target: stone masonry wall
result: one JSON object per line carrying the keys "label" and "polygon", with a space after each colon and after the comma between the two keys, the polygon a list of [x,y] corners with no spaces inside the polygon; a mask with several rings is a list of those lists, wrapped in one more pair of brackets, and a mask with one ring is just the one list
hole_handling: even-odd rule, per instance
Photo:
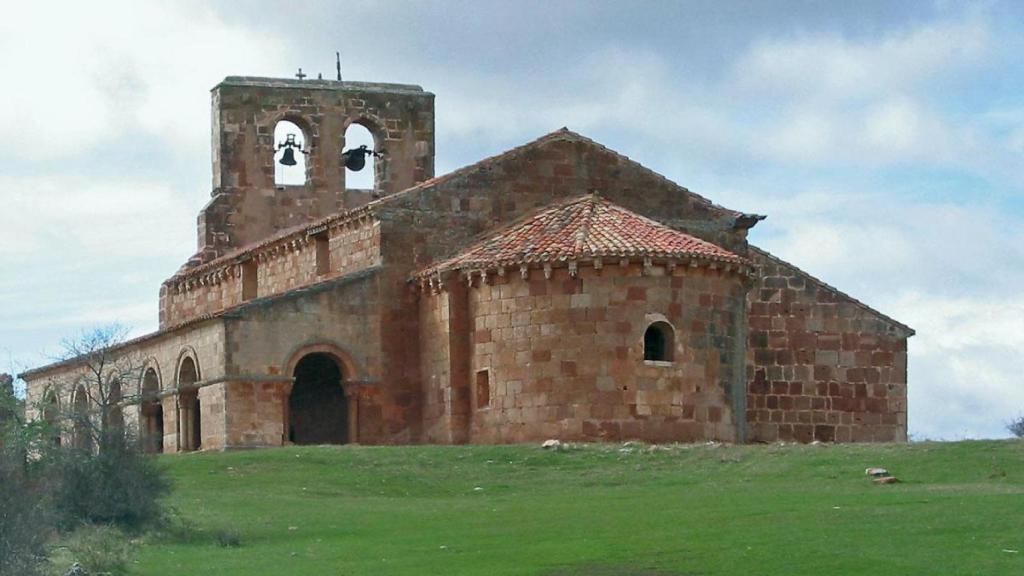
{"label": "stone masonry wall", "polygon": [[423,413],[423,441],[427,443],[452,443],[450,362],[449,329],[450,316],[449,295],[446,291],[433,294],[428,292],[421,295],[420,314],[421,343],[420,354],[423,377],[422,407]]}
{"label": "stone masonry wall", "polygon": [[747,417],[751,441],[822,441],[826,442],[905,441],[907,437],[907,338],[912,331],[823,284],[796,268],[762,251],[751,248],[751,255],[760,270],[759,283],[749,292],[748,377]]}
{"label": "stone masonry wall", "polygon": [[[380,225],[368,218],[343,222],[328,226],[321,234],[327,235],[329,251],[329,267],[323,271],[318,267],[317,256],[318,248],[316,238],[301,231],[263,247],[254,248],[247,256],[256,271],[256,297],[267,297],[362,270],[380,264]],[[203,315],[214,314],[243,303],[243,267],[247,265],[236,260],[197,269],[168,280],[161,289],[161,327],[172,326]]]}
{"label": "stone masonry wall", "polygon": [[342,374],[343,386],[357,404],[357,441],[365,444],[406,443],[414,441],[412,421],[420,416],[412,410],[420,398],[407,396],[402,389],[393,387],[381,377],[386,362],[381,343],[381,304],[379,298],[380,269],[372,269],[267,301],[255,301],[244,306],[228,320],[228,370],[238,381],[233,383],[228,396],[229,410],[248,410],[253,406],[262,406],[259,413],[273,415],[273,421],[255,420],[245,415],[233,420],[244,429],[229,429],[229,437],[247,433],[267,437],[266,426],[277,426],[282,434],[284,429],[283,413],[275,413],[273,394],[264,384],[271,378],[290,379],[289,363],[297,361],[303,350],[311,346],[327,346],[331,353],[343,358]]}
{"label": "stone masonry wall", "polygon": [[[470,440],[475,443],[538,441],[551,437],[585,441],[636,439],[660,441],[734,440],[735,432],[729,389],[733,376],[736,311],[742,307],[742,283],[738,277],[700,268],[677,267],[671,275],[658,266],[646,271],[639,264],[622,268],[615,264],[598,271],[588,266],[579,268],[579,277],[572,278],[566,269],[554,269],[549,280],[541,270],[534,270],[525,282],[517,273],[492,279],[469,290],[470,317],[473,323],[471,367],[472,425]],[[643,335],[650,323],[667,320],[676,330],[673,362],[644,361]],[[482,370],[487,372],[490,402],[482,405],[475,379]]]}
{"label": "stone masonry wall", "polygon": [[225,383],[225,402],[228,409],[226,415],[223,441],[227,447],[261,447],[282,445],[286,439],[284,419],[291,385],[284,381],[249,381],[239,380]]}

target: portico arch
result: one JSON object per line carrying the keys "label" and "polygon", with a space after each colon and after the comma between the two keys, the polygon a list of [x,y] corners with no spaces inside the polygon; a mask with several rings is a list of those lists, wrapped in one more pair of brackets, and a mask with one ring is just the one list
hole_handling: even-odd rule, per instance
{"label": "portico arch", "polygon": [[201,449],[201,408],[196,384],[199,380],[199,372],[198,365],[192,355],[185,354],[179,362],[177,378],[178,400],[178,418],[179,450],[184,451],[195,451]]}
{"label": "portico arch", "polygon": [[141,384],[140,421],[140,434],[144,451],[152,453],[159,453],[163,451],[163,437],[164,433],[163,408],[160,397],[161,384],[157,367],[154,363],[145,369]]}
{"label": "portico arch", "polygon": [[291,354],[286,364],[287,373],[294,378],[285,407],[284,421],[285,425],[284,436],[287,441],[297,444],[342,444],[358,442],[358,370],[350,355],[339,347],[328,343],[318,343],[300,347]]}

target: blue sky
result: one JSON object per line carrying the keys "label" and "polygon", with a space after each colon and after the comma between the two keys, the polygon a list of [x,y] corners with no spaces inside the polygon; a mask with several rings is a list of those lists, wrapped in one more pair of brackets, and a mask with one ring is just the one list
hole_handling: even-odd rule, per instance
{"label": "blue sky", "polygon": [[1024,70],[1024,4],[1017,2],[409,2],[28,3],[5,0],[0,30],[0,124],[7,143],[0,171],[0,370],[18,370],[47,361],[62,337],[117,319],[140,334],[156,328],[158,286],[195,250],[195,217],[210,193],[209,89],[226,75],[292,76],[298,68],[332,78],[335,50],[342,50],[345,79],[419,83],[437,95],[437,167],[440,174],[567,125],[723,205],[770,216],[752,232],[751,240],[919,331],[910,343],[910,433],[917,438],[999,437],[1008,419],[1024,412],[1024,375],[1019,365],[1024,342]]}

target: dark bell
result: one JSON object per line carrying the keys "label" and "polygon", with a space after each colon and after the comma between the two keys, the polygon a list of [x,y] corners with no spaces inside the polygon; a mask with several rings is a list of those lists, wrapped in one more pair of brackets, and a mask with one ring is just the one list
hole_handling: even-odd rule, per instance
{"label": "dark bell", "polygon": [[289,147],[290,148],[285,148],[282,157],[279,162],[281,164],[287,166],[293,166],[297,164],[294,153],[294,149]]}
{"label": "dark bell", "polygon": [[358,153],[352,153],[353,151],[345,152],[345,167],[350,170],[355,171],[359,171],[365,167],[365,155]]}
{"label": "dark bell", "polygon": [[358,171],[365,167],[365,157],[369,155],[376,157],[382,156],[383,152],[371,150],[365,145],[362,145],[357,148],[346,150],[342,155],[343,162],[346,168],[352,171]]}

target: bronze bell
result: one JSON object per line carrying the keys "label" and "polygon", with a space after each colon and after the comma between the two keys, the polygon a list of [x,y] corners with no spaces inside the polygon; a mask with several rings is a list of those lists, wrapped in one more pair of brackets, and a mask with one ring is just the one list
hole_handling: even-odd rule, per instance
{"label": "bronze bell", "polygon": [[290,148],[285,148],[282,157],[279,162],[281,164],[287,166],[293,166],[297,164],[294,153],[294,149],[289,147]]}
{"label": "bronze bell", "polygon": [[374,157],[382,157],[382,152],[371,150],[365,145],[362,145],[357,148],[347,150],[343,152],[342,157],[343,163],[346,168],[352,171],[359,171],[365,167],[365,159],[368,154]]}
{"label": "bronze bell", "polygon": [[285,142],[279,144],[277,148],[278,150],[285,149],[279,163],[286,166],[293,166],[297,164],[294,151],[296,148],[302,153],[302,145],[296,141],[296,134],[287,134]]}
{"label": "bronze bell", "polygon": [[368,151],[366,146],[363,145],[356,149],[351,149],[343,152],[343,162],[346,168],[352,171],[359,171],[365,167],[365,155]]}

